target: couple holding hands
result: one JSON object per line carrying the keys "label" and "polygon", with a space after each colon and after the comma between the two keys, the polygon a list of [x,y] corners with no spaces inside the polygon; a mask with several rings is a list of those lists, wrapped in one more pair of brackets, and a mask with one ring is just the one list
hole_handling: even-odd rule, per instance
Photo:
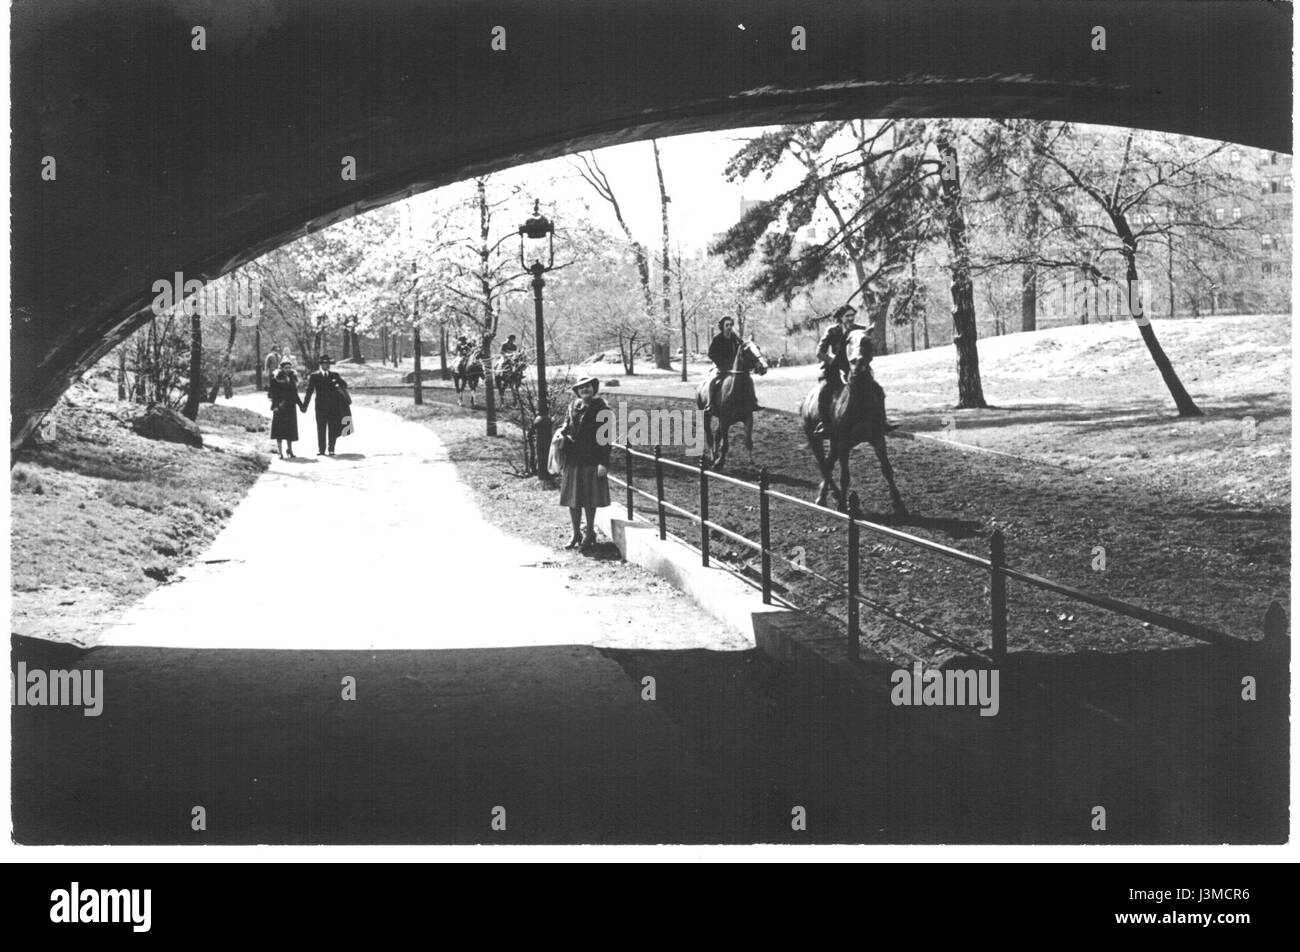
{"label": "couple holding hands", "polygon": [[[268,394],[272,409],[271,437],[276,441],[276,453],[282,458],[296,458],[292,448],[299,435],[296,411],[305,412],[316,395],[316,424],[319,455],[335,456],[335,445],[337,437],[352,434],[351,399],[346,381],[331,369],[332,359],[328,354],[319,359],[319,369],[309,375],[305,396],[299,399],[298,382],[291,357],[280,360],[279,368],[269,383]],[[287,452],[281,447],[285,441],[288,445]]]}

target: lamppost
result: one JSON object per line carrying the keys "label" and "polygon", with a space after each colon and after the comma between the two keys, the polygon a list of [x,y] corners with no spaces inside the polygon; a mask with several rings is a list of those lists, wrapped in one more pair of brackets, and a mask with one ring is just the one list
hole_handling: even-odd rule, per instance
{"label": "lamppost", "polygon": [[542,295],[544,284],[542,275],[553,268],[553,223],[540,213],[539,201],[535,201],[534,212],[519,229],[521,267],[533,276],[532,287],[534,293],[537,384],[537,419],[535,425],[535,457],[539,478],[544,486],[552,482],[546,466],[552,434],[546,377],[545,346]]}

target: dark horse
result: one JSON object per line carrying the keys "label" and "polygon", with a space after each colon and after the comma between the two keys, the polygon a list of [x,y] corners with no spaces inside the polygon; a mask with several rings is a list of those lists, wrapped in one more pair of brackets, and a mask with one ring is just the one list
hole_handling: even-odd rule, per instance
{"label": "dark horse", "polygon": [[526,361],[521,354],[502,354],[495,363],[494,378],[499,395],[503,397],[507,387],[517,396],[523,380]]}
{"label": "dark horse", "polygon": [[480,351],[476,349],[469,355],[459,357],[455,362],[452,370],[453,380],[458,399],[458,405],[463,406],[463,392],[467,387],[470,392],[470,408],[474,408],[477,388],[484,376],[484,370]]}
{"label": "dark horse", "polygon": [[[824,436],[814,436],[820,417],[820,396],[823,384],[819,383],[806,397],[801,406],[803,428],[823,478],[817,500],[818,505],[826,505],[828,490],[835,494],[840,511],[847,511],[849,477],[848,462],[852,448],[861,443],[869,443],[875,451],[891,494],[895,514],[905,517],[908,513],[896,486],[885,443],[885,434],[890,428],[885,418],[882,394],[870,370],[871,342],[866,330],[854,330],[848,337],[846,348],[850,368],[847,377],[839,381],[829,380],[823,385],[836,388],[828,401],[830,419],[825,421]],[[836,460],[840,466],[840,485],[836,487],[833,476]],[[822,439],[829,440],[829,452],[822,448]]]}
{"label": "dark horse", "polygon": [[[744,424],[745,441],[751,464],[753,460],[752,426],[756,394],[752,374],[762,375],[767,372],[768,364],[757,344],[752,339],[743,342],[738,350],[730,373],[722,379],[712,410],[704,412],[704,426],[706,445],[712,466],[718,470],[725,464],[729,443],[729,430],[737,421]],[[697,408],[703,411],[708,404],[708,389],[714,378],[710,377],[703,381],[697,391]],[[716,441],[711,422],[714,415],[719,419]]]}

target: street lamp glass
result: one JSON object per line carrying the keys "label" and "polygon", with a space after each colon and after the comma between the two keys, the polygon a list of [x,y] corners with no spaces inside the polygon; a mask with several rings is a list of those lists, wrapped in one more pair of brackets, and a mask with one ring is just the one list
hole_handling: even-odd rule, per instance
{"label": "street lamp glass", "polygon": [[534,214],[519,228],[521,265],[527,270],[532,270],[539,265],[542,270],[550,270],[553,265],[553,239],[554,225],[539,211],[539,203],[535,202]]}

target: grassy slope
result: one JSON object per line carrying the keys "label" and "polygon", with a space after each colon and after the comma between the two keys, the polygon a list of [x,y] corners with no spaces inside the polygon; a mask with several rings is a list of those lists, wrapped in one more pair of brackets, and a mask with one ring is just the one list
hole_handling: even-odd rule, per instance
{"label": "grassy slope", "polygon": [[[956,440],[1023,458],[974,452],[931,439],[889,442],[902,494],[914,513],[900,528],[982,554],[992,527],[1004,528],[1013,564],[1065,582],[1188,618],[1246,638],[1258,637],[1263,612],[1272,599],[1290,600],[1290,330],[1288,317],[1231,318],[1159,323],[1157,332],[1188,387],[1206,412],[1204,419],[1179,420],[1133,328],[1122,323],[1074,327],[981,341],[986,396],[1002,409],[951,412],[951,349],[879,358],[877,374],[890,393],[891,413],[913,432],[935,431],[950,414]],[[987,597],[983,578],[895,543],[869,540],[864,579],[878,597],[893,607],[973,643],[987,641]],[[1057,654],[1089,650],[1138,651],[1185,643],[1160,631],[1015,586],[1011,594],[1012,648]],[[810,386],[810,368],[788,368],[771,373],[759,390],[767,408],[756,423],[756,464],[768,466],[777,488],[811,500],[818,476],[788,411]],[[833,577],[841,576],[842,531],[804,511],[774,505],[774,539],[788,554],[803,546],[810,566]],[[695,385],[666,379],[622,378],[609,397],[642,408],[672,404]],[[903,660],[910,653],[934,660],[946,652],[875,616],[867,620],[874,648]],[[886,522],[883,483],[870,451],[856,451],[852,475],[867,511]],[[713,492],[713,519],[756,538],[756,507],[727,488]],[[779,576],[801,600],[841,614],[839,603],[805,576],[778,569]],[[696,506],[695,480],[669,473],[668,495],[682,506]],[[733,450],[733,474],[752,480],[757,474],[740,449]],[[741,562],[749,555],[719,538],[714,553]],[[1096,545],[1106,548],[1106,570],[1094,570]],[[648,489],[653,483],[648,469],[637,478]],[[1252,433],[1242,426],[1245,415],[1256,420]]]}
{"label": "grassy slope", "polygon": [[207,546],[268,463],[258,452],[266,441],[267,423],[263,418],[227,407],[202,406],[200,421],[208,445],[201,449],[149,440],[135,434],[125,422],[136,409],[102,402],[79,389],[72,404],[64,400],[52,414],[58,434],[53,445],[20,450],[11,473],[12,632],[63,641],[86,641],[130,605],[162,583]]}

